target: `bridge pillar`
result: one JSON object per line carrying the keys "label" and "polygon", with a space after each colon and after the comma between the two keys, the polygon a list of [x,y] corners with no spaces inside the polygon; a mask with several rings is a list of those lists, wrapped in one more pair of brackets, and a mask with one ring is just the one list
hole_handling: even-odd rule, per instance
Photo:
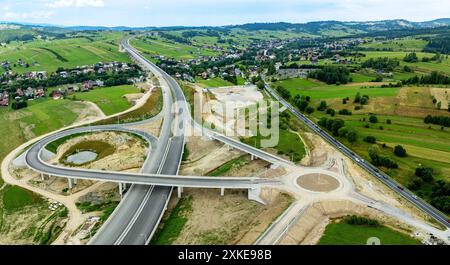
{"label": "bridge pillar", "polygon": [[227,150],[230,151],[233,149],[230,145],[227,145]]}
{"label": "bridge pillar", "polygon": [[225,188],[221,188],[220,191],[220,195],[223,196],[224,196]]}
{"label": "bridge pillar", "polygon": [[42,173],[39,175],[41,176],[41,180],[44,181],[45,179],[44,174]]}
{"label": "bridge pillar", "polygon": [[68,178],[68,183],[69,189],[72,189],[73,187],[73,182],[71,178]]}
{"label": "bridge pillar", "polygon": [[119,193],[122,200],[123,197],[123,188],[122,183],[119,182],[118,185],[119,189]]}
{"label": "bridge pillar", "polygon": [[252,162],[255,158],[255,157],[252,153],[251,155],[251,160]]}
{"label": "bridge pillar", "polygon": [[266,204],[264,200],[260,197],[261,189],[260,187],[257,187],[253,188],[249,188],[248,191],[248,199],[251,200],[258,202],[264,205]]}
{"label": "bridge pillar", "polygon": [[177,190],[178,194],[178,198],[181,198],[181,194],[183,190],[181,189],[184,189],[180,186],[178,186]]}
{"label": "bridge pillar", "polygon": [[76,185],[77,183],[77,179],[73,179],[73,184]]}

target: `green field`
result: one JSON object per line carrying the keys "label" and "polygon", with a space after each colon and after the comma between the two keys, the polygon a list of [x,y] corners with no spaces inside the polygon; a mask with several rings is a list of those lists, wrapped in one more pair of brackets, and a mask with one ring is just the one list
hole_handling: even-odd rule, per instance
{"label": "green field", "polygon": [[321,245],[367,245],[367,240],[371,237],[376,237],[380,239],[382,245],[420,245],[420,241],[412,238],[404,234],[383,226],[379,227],[374,227],[362,225],[352,225],[345,223],[332,223],[327,226],[323,235],[318,244]]}
{"label": "green field", "polygon": [[12,64],[17,62],[20,59],[29,64],[28,68],[16,64],[16,67],[12,67],[13,71],[20,73],[35,71],[42,71],[53,72],[59,67],[72,68],[78,66],[93,64],[100,62],[109,62],[113,61],[130,62],[130,60],[126,54],[119,52],[118,47],[119,41],[124,36],[120,33],[102,33],[94,38],[87,38],[81,37],[58,40],[38,40],[26,43],[14,43],[10,44],[5,48],[0,48],[0,59],[9,61]]}
{"label": "green field", "polygon": [[286,89],[293,90],[303,88],[312,88],[317,87],[322,85],[318,82],[311,79],[297,78],[290,78],[292,79],[287,79],[275,82],[274,85],[275,88],[280,85],[286,88]]}
{"label": "green field", "polygon": [[281,81],[275,82],[271,86],[275,88],[280,85],[284,87],[290,91],[292,97],[295,97],[296,95],[309,96],[313,99],[330,99],[337,98],[354,97],[357,92],[359,92],[363,95],[367,95],[371,97],[388,96],[396,96],[398,92],[399,88],[388,88],[372,87],[356,85],[342,85],[338,86],[334,85],[323,85],[313,81],[306,79],[298,78],[293,79],[289,79]]}
{"label": "green field", "polygon": [[[277,145],[272,148],[276,149],[279,155],[286,155],[292,160],[296,162],[300,161],[304,157],[306,153],[305,147],[303,142],[297,134],[288,130],[284,130],[280,129],[279,132],[279,140]],[[257,148],[261,148],[261,141],[263,138],[259,133],[257,136],[241,139],[241,141],[249,145],[253,146]]]}
{"label": "green field", "polygon": [[[394,52],[384,51],[367,51],[361,53],[365,53],[366,57],[362,58],[362,61],[369,60],[367,59],[374,58],[382,57],[393,58],[397,58],[400,62],[400,66],[406,65],[412,68],[417,72],[428,73],[434,71],[444,72],[445,73],[450,74],[450,58],[446,57],[440,62],[424,62],[420,61],[416,63],[408,63],[403,61],[403,58],[410,52],[404,52],[398,51]],[[432,57],[436,54],[421,52],[416,52],[417,56],[420,60],[424,57]]]}
{"label": "green field", "polygon": [[129,112],[107,119],[95,123],[96,125],[107,124],[118,123],[116,122],[123,123],[127,123],[141,120],[150,118],[155,116],[162,111],[163,103],[163,99],[161,89],[157,89],[152,92],[149,98],[141,107]]}
{"label": "green field", "polygon": [[[125,85],[121,86],[111,87],[98,88],[88,92],[80,93],[76,93],[75,96],[77,100],[83,100],[90,101],[94,103],[108,116],[117,113],[121,112],[131,107],[131,103],[124,97],[124,95],[136,93],[140,93],[139,89],[132,85]],[[73,96],[69,96],[70,99]]]}
{"label": "green field", "polygon": [[394,51],[422,51],[425,47],[427,43],[427,41],[420,39],[408,38],[404,38],[406,39],[392,40],[380,42],[375,41],[367,44],[360,45],[360,47],[378,49],[391,49]]}
{"label": "green field", "polygon": [[153,55],[159,55],[180,60],[194,59],[200,56],[213,56],[217,55],[217,52],[207,49],[184,44],[168,41],[160,38],[156,39],[144,39],[140,38],[138,39],[134,39],[130,42],[134,47],[142,52],[147,57]]}
{"label": "green field", "polygon": [[[218,77],[214,77],[216,78],[211,78],[204,80],[206,79],[198,78],[196,81],[197,84],[203,87],[218,87],[231,86],[235,86],[235,84]],[[237,77],[238,84],[236,85],[244,85],[246,80],[239,76],[240,77]]]}
{"label": "green field", "polygon": [[6,186],[3,192],[3,206],[5,210],[10,211],[14,211],[20,209],[25,206],[42,203],[44,201],[39,196],[30,191],[24,189],[17,186]]}
{"label": "green field", "polygon": [[85,105],[81,103],[68,100],[60,100],[42,99],[31,102],[28,108],[15,111],[7,108],[0,108],[0,121],[4,125],[0,127],[0,132],[4,139],[0,143],[0,159],[2,160],[8,153],[21,144],[35,137],[71,124],[77,119],[78,115],[74,110],[78,110],[79,111],[85,107]]}

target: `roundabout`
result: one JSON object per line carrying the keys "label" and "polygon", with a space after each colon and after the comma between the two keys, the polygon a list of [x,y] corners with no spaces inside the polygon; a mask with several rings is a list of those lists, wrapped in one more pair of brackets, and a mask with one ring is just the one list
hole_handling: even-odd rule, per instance
{"label": "roundabout", "polygon": [[298,186],[309,191],[316,192],[324,192],[324,193],[333,191],[337,189],[341,186],[341,182],[337,179],[327,174],[319,173],[311,173],[298,177],[296,181]]}

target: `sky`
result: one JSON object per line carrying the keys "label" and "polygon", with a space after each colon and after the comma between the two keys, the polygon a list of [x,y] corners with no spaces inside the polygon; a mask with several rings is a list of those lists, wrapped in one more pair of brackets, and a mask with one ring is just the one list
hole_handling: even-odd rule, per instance
{"label": "sky", "polygon": [[450,17],[450,0],[444,0],[111,0],[110,0],[0,0],[0,21],[36,23],[69,26],[130,26],[134,27],[147,26],[209,26],[232,25],[257,22],[285,22],[302,23],[312,21],[334,20],[345,21],[361,21],[395,19],[406,19],[412,21],[425,21],[439,18]]}

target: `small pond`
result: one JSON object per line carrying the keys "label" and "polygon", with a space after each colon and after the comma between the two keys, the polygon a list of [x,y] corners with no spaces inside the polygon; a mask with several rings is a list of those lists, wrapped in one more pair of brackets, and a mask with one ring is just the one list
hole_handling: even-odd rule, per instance
{"label": "small pond", "polygon": [[81,151],[71,155],[66,158],[65,163],[68,163],[77,165],[81,165],[87,163],[96,159],[98,155],[97,153],[90,151]]}

